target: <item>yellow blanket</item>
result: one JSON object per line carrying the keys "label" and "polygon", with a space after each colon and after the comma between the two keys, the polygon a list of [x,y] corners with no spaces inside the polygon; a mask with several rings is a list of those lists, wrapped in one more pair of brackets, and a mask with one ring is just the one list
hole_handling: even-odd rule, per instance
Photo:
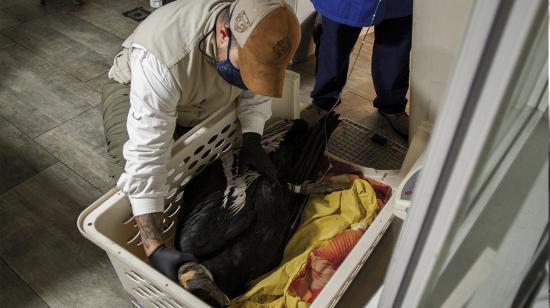
{"label": "yellow blanket", "polygon": [[288,290],[290,283],[305,263],[311,250],[322,244],[341,232],[349,228],[352,224],[359,223],[370,225],[374,219],[377,207],[377,199],[374,190],[367,181],[359,179],[354,181],[351,189],[332,193],[325,196],[312,197],[304,209],[300,226],[286,246],[282,263],[276,270],[259,278],[252,289],[237,298],[233,299],[230,306],[235,307],[286,307],[290,308],[299,307],[308,307],[309,304],[292,295]]}

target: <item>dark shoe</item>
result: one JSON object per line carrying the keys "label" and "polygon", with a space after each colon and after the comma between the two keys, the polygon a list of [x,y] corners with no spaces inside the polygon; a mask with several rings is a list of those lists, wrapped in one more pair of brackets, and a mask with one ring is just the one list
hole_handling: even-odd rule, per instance
{"label": "dark shoe", "polygon": [[311,104],[302,110],[300,114],[300,118],[306,121],[309,127],[311,127],[318,123],[320,119],[328,113],[327,111],[321,108],[314,104]]}
{"label": "dark shoe", "polygon": [[378,110],[379,114],[388,121],[391,127],[397,134],[403,138],[408,140],[409,136],[409,116],[404,112],[392,114],[386,113],[382,111]]}

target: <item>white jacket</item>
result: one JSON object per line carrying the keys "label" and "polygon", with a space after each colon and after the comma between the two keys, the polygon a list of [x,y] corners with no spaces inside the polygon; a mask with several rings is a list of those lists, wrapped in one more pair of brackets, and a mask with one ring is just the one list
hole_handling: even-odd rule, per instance
{"label": "white jacket", "polygon": [[[170,156],[172,136],[177,121],[181,126],[193,126],[225,104],[238,99],[238,114],[243,132],[255,132],[262,134],[265,122],[271,115],[271,98],[257,95],[249,91],[243,91],[225,82],[218,74],[215,68],[215,62],[210,58],[216,54],[214,38],[212,34],[206,36],[211,26],[215,24],[216,15],[230,2],[215,0],[189,0],[174,2],[157,10],[145,20],[123,44],[125,49],[115,57],[114,64],[109,73],[109,77],[123,83],[131,82],[130,97],[130,110],[127,124],[129,140],[124,146],[123,154],[126,161],[125,169],[116,186],[129,195],[134,216],[162,211],[164,207],[164,198],[167,194],[166,178],[167,174],[166,164]],[[205,43],[201,48],[208,56],[204,55],[199,48],[199,42]]]}

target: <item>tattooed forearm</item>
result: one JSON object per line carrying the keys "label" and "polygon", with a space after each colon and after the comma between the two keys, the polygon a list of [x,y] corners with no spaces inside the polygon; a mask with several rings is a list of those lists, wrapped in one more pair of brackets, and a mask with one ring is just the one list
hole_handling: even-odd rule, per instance
{"label": "tattooed forearm", "polygon": [[135,218],[138,228],[140,232],[143,244],[147,257],[163,242],[162,233],[162,217],[161,213],[151,213],[153,214],[148,214],[137,216]]}

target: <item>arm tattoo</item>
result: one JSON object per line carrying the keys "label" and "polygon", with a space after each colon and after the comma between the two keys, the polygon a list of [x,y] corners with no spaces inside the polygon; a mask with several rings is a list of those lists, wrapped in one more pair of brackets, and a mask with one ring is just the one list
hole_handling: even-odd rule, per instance
{"label": "arm tattoo", "polygon": [[142,241],[145,249],[149,248],[152,241],[163,242],[162,233],[162,213],[153,213],[151,214],[140,215],[135,217],[136,222],[141,235]]}

